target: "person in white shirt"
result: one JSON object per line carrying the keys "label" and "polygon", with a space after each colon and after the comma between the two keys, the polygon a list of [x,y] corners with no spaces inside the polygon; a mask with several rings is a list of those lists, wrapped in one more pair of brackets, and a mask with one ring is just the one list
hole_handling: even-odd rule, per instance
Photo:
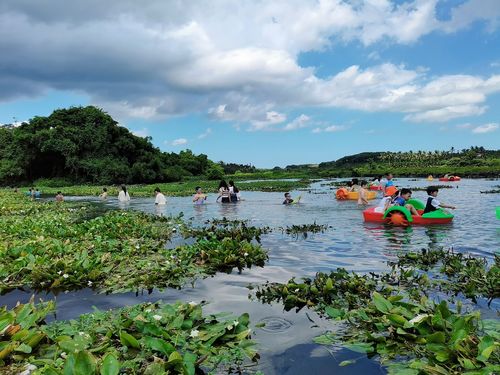
{"label": "person in white shirt", "polygon": [[130,201],[130,197],[127,191],[127,189],[125,185],[122,185],[121,187],[121,191],[119,192],[118,197],[119,202],[126,202]]}
{"label": "person in white shirt", "polygon": [[155,190],[156,199],[155,200],[155,204],[158,205],[165,205],[166,203],[166,199],[163,193],[161,193],[160,189],[157,187]]}

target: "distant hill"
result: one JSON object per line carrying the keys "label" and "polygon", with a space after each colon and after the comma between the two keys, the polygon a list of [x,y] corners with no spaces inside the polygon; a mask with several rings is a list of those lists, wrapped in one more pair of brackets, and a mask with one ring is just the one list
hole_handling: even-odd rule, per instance
{"label": "distant hill", "polygon": [[400,176],[425,176],[430,174],[439,175],[447,173],[474,177],[485,176],[496,177],[500,175],[500,150],[488,150],[482,147],[475,146],[468,149],[443,151],[375,152],[365,152],[343,157],[335,161],[321,162],[317,168],[311,168],[306,165],[288,165],[285,170],[296,172],[303,171],[323,177],[364,176],[375,176],[391,172]]}

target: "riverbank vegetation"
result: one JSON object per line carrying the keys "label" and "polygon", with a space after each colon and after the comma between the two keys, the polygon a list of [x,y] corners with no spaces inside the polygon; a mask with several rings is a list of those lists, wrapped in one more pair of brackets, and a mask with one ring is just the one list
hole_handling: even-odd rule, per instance
{"label": "riverbank vegetation", "polygon": [[[317,343],[325,345],[337,345],[378,358],[393,374],[491,374],[500,371],[500,325],[498,320],[483,320],[478,311],[462,311],[464,298],[475,302],[480,298],[487,298],[489,302],[500,297],[500,256],[496,256],[492,265],[483,259],[443,250],[433,250],[407,254],[399,256],[397,261],[390,263],[392,271],[382,274],[373,273],[361,275],[341,269],[327,273],[320,272],[313,278],[305,278],[301,282],[293,279],[284,284],[271,283],[258,287],[254,295],[264,303],[281,301],[286,310],[308,307],[337,322],[335,329],[314,339]],[[449,295],[449,303],[442,297],[436,298],[441,292]],[[340,365],[346,365],[356,360],[347,360]]]}

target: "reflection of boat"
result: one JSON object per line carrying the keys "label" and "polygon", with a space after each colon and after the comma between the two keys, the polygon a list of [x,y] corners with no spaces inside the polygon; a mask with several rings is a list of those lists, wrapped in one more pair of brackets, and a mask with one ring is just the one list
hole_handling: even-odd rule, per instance
{"label": "reflection of boat", "polygon": [[420,215],[421,216],[412,216],[409,210],[401,206],[393,206],[387,209],[385,213],[376,212],[374,207],[366,209],[363,213],[364,220],[367,222],[386,223],[394,225],[406,226],[411,224],[420,225],[445,224],[450,223],[453,219],[453,215],[448,213],[441,209],[423,214],[424,205],[420,200],[412,199],[407,202],[407,203],[411,204],[416,208]]}
{"label": "reflection of boat", "polygon": [[[359,196],[358,192],[350,192],[346,189],[345,188],[341,188],[336,191],[336,199],[341,200],[356,200],[360,197]],[[369,200],[375,199],[377,195],[377,192],[373,191],[367,191],[366,198]]]}
{"label": "reflection of boat", "polygon": [[448,177],[443,177],[439,178],[439,181],[459,181],[462,179],[458,176],[450,176]]}

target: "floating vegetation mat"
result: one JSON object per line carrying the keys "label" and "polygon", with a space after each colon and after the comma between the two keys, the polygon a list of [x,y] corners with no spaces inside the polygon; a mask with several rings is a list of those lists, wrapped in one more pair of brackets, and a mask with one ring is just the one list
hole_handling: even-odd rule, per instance
{"label": "floating vegetation mat", "polygon": [[[92,208],[88,205],[48,202],[33,202],[26,198],[7,193],[0,193],[0,260],[0,293],[5,293],[13,289],[26,287],[37,290],[68,290],[89,287],[101,292],[112,293],[145,290],[168,287],[181,287],[188,280],[213,274],[218,271],[230,272],[234,267],[240,271],[246,267],[263,266],[268,258],[267,252],[255,240],[261,231],[250,226],[240,230],[241,236],[235,236],[233,231],[216,232],[220,235],[209,235],[210,229],[190,230],[180,217],[166,218],[130,211],[110,211],[89,220],[84,219]],[[165,246],[173,234],[180,231],[197,236],[194,243],[170,249]]]}
{"label": "floating vegetation mat", "polygon": [[[313,308],[321,314],[339,322],[336,330],[317,337],[315,341],[320,344],[341,346],[377,358],[387,367],[390,374],[494,374],[500,372],[500,322],[496,320],[483,320],[478,311],[462,313],[462,298],[469,298],[473,300],[483,297],[491,301],[500,296],[500,257],[496,256],[493,264],[488,264],[485,260],[446,251],[423,251],[400,256],[397,262],[391,263],[392,269],[389,273],[360,275],[341,269],[327,273],[318,272],[314,278],[304,278],[301,282],[291,279],[287,284],[269,283],[256,289],[255,296],[264,303],[282,302],[285,310],[300,309],[304,307]],[[454,299],[458,295],[453,308],[444,300],[433,302],[429,295],[437,292],[450,293]],[[340,364],[345,365],[355,362],[350,360]]]}
{"label": "floating vegetation mat", "polygon": [[227,314],[204,316],[200,305],[188,303],[165,304],[161,302],[137,305],[107,312],[98,311],[80,316],[77,320],[63,321],[46,324],[44,320],[55,308],[54,302],[35,304],[31,302],[27,304],[21,304],[12,309],[0,308],[0,373],[5,374],[44,374],[48,375],[71,374],[80,375],[153,374],[176,374],[191,375],[214,371],[237,372],[245,359],[257,360],[258,356],[250,339],[249,318],[247,313],[233,318]]}

